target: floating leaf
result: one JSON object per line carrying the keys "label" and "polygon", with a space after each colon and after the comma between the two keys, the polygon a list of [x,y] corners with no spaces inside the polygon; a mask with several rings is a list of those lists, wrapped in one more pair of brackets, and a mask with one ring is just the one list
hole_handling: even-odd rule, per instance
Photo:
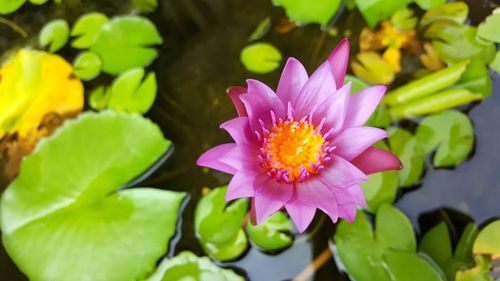
{"label": "floating leaf", "polygon": [[494,281],[492,277],[489,274],[492,264],[490,260],[483,256],[479,255],[474,257],[476,265],[475,267],[467,270],[461,270],[456,273],[455,280],[458,281]]}
{"label": "floating leaf", "polygon": [[71,43],[72,47],[80,49],[86,49],[91,47],[98,33],[104,24],[109,21],[108,17],[104,14],[97,12],[93,12],[84,15],[79,18],[74,25],[71,32],[71,36],[76,37]]}
{"label": "floating leaf", "polygon": [[221,187],[213,190],[208,193],[199,201],[195,211],[195,232],[205,251],[211,257],[221,261],[231,260],[241,255],[247,249],[247,239],[244,231],[242,228],[243,222],[247,213],[248,205],[247,200],[241,199],[234,202],[227,206],[224,199],[228,187]]}
{"label": "floating leaf", "polygon": [[248,46],[243,49],[240,56],[240,60],[247,70],[253,72],[263,74],[273,71],[279,67],[282,59],[282,56],[278,49],[269,43],[255,43]]}
{"label": "floating leaf", "polygon": [[389,131],[390,136],[389,139],[389,144],[391,151],[399,157],[403,165],[403,169],[398,174],[400,187],[408,187],[417,184],[422,176],[424,169],[425,152],[418,139],[405,129],[397,128],[390,128]]}
{"label": "floating leaf", "polygon": [[[334,239],[338,255],[348,274],[352,280],[359,280],[386,281],[393,280],[390,276],[397,275],[407,275],[411,268],[396,268],[395,262],[393,258],[396,253],[404,253],[404,261],[408,260],[407,255],[413,256],[412,261],[418,263],[418,269],[426,273],[426,276],[434,276],[432,266],[416,256],[416,241],[412,226],[408,219],[399,211],[388,204],[384,204],[378,209],[376,217],[376,235],[372,231],[371,226],[363,212],[359,211],[356,219],[353,224],[342,220],[338,225]],[[418,280],[428,280],[426,279],[415,279]],[[396,279],[399,280],[408,280],[406,279]]]}
{"label": "floating leaf", "polygon": [[74,62],[75,75],[81,79],[86,81],[91,80],[97,77],[100,73],[102,67],[102,63],[98,55],[90,51],[86,51],[78,55]]}
{"label": "floating leaf", "polygon": [[263,37],[269,30],[271,26],[271,18],[269,17],[267,17],[261,21],[256,28],[249,38],[249,42],[255,41]]}
{"label": "floating leaf", "polygon": [[473,254],[483,254],[492,255],[492,259],[500,258],[500,220],[496,220],[489,224],[483,229],[481,230],[474,243],[473,248]]}
{"label": "floating leaf", "polygon": [[144,114],[151,108],[156,97],[157,87],[156,77],[154,72],[149,73],[144,80],[145,72],[143,68],[136,68],[128,71],[119,76],[113,83],[111,87],[108,107],[119,111],[134,112]]}
{"label": "floating leaf", "polygon": [[387,267],[387,269],[390,273],[393,280],[418,281],[424,280],[429,281],[443,281],[443,279],[439,273],[424,259],[412,253],[400,252],[395,251],[391,251],[384,255],[384,261]]}
{"label": "floating leaf", "polygon": [[390,84],[394,80],[397,69],[396,69],[382,57],[378,53],[374,52],[361,52],[363,53],[358,53],[356,57],[360,62],[355,61],[351,63],[351,67],[355,75],[365,81],[376,84]]}
{"label": "floating leaf", "polygon": [[451,167],[459,164],[466,159],[472,150],[474,145],[474,133],[472,124],[467,115],[455,110],[449,110],[438,114],[427,117],[421,121],[417,129],[416,134],[417,139],[424,149],[427,154],[437,147],[437,151],[433,160],[434,167]]}
{"label": "floating leaf", "polygon": [[[420,23],[422,26],[426,26],[432,23],[440,21],[443,22],[453,22],[459,24],[464,23],[467,18],[469,10],[467,4],[463,2],[458,1],[456,2],[451,2],[441,5],[436,6],[432,8],[425,13],[421,19]],[[433,2],[435,0],[428,0],[429,2]]]}
{"label": "floating leaf", "polygon": [[8,133],[12,134],[17,133],[24,138],[31,130],[35,130],[47,114],[54,113],[63,116],[71,116],[80,112],[83,107],[83,86],[80,80],[72,76],[73,70],[70,64],[59,56],[43,52],[22,49],[0,69],[1,80],[0,85],[0,138]]}
{"label": "floating leaf", "polygon": [[111,95],[110,90],[110,89],[103,86],[101,86],[91,91],[89,98],[89,104],[92,109],[99,111],[103,110],[107,108],[109,104],[109,99]]}
{"label": "floating leaf", "polygon": [[82,114],[76,120],[68,121],[52,136],[39,144],[34,153],[23,161],[20,173],[3,194],[1,204],[1,225],[5,249],[16,264],[31,280],[101,280],[105,281],[138,280],[153,269],[157,260],[167,252],[167,242],[175,233],[178,209],[186,194],[149,188],[138,188],[116,191],[121,187],[140,176],[166,152],[170,144],[163,136],[158,126],[140,116],[109,111],[107,112]]}
{"label": "floating leaf", "polygon": [[424,10],[428,10],[432,8],[437,7],[446,3],[446,0],[415,0],[416,3]]}
{"label": "floating leaf", "polygon": [[467,66],[465,71],[462,75],[460,79],[453,87],[456,88],[463,88],[468,90],[476,94],[481,94],[483,98],[491,96],[492,92],[492,81],[487,68],[483,62],[478,59],[473,59]]}
{"label": "floating leaf", "polygon": [[0,14],[9,14],[15,11],[21,7],[26,1],[27,0],[0,0]]}
{"label": "floating leaf", "polygon": [[390,18],[395,12],[404,8],[414,0],[402,0],[398,1],[388,0],[373,0],[369,1],[363,0],[355,0],[357,6],[364,18],[368,25],[372,28],[376,26],[378,22]]}
{"label": "floating leaf", "polygon": [[500,31],[497,29],[500,25],[500,8],[496,8],[491,15],[487,17],[485,22],[480,24],[478,27],[477,34],[480,37],[486,40],[497,43],[500,43]]}
{"label": "floating leaf", "polygon": [[151,63],[157,57],[157,50],[149,46],[162,43],[162,39],[155,26],[152,22],[145,18],[137,16],[121,16],[115,18],[104,24],[98,32],[90,48],[99,55],[103,62],[103,71],[114,75],[122,73],[133,68],[144,67]]}
{"label": "floating leaf", "polygon": [[289,247],[293,242],[293,237],[289,234],[293,229],[293,225],[287,216],[282,212],[277,212],[271,216],[265,221],[259,225],[253,225],[249,223],[246,228],[248,235],[252,242],[260,248],[266,251],[277,251]]}
{"label": "floating leaf", "polygon": [[47,0],[29,0],[29,2],[36,5],[40,5],[45,3],[49,1]]}
{"label": "floating leaf", "polygon": [[244,278],[234,273],[232,270],[220,268],[215,265],[206,257],[198,257],[190,252],[185,251],[170,259],[164,259],[154,274],[146,280],[149,281],[192,280],[198,280],[203,281],[207,280],[220,281],[244,281]]}
{"label": "floating leaf", "polygon": [[299,24],[317,23],[323,26],[327,25],[339,9],[342,2],[341,0],[318,0],[314,1],[304,0],[272,0],[273,4],[284,8],[288,17],[293,21]]}
{"label": "floating leaf", "polygon": [[42,29],[40,33],[39,40],[40,45],[44,48],[49,46],[49,51],[53,53],[57,51],[63,47],[68,42],[69,36],[69,28],[68,23],[64,20],[60,19],[51,21],[45,25]]}
{"label": "floating leaf", "polygon": [[158,6],[158,4],[157,0],[132,0],[133,5],[142,13],[149,13],[155,11]]}
{"label": "floating leaf", "polygon": [[409,30],[414,29],[417,24],[418,20],[414,15],[414,11],[408,8],[404,8],[395,12],[391,17],[391,22],[393,26],[397,29],[402,30]]}
{"label": "floating leaf", "polygon": [[489,65],[490,68],[494,71],[498,73],[500,73],[500,52],[499,50],[496,54],[495,58]]}

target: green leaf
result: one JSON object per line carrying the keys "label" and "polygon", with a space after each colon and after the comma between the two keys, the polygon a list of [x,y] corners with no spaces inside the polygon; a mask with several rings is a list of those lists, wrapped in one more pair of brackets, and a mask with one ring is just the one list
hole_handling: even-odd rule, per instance
{"label": "green leaf", "polygon": [[212,280],[215,281],[244,281],[244,278],[234,273],[232,270],[220,268],[215,265],[206,257],[198,257],[192,253],[187,251],[183,251],[172,259],[164,259],[154,274],[145,281],[149,281],[194,280],[206,281]]}
{"label": "green leaf", "polygon": [[289,234],[293,229],[293,225],[287,216],[282,212],[277,212],[271,216],[265,221],[259,225],[253,225],[248,222],[246,229],[249,237],[253,243],[263,250],[268,251],[277,251],[289,247],[293,242],[293,237]]}
{"label": "green leaf", "polygon": [[480,37],[491,42],[500,43],[500,31],[497,29],[500,25],[500,8],[496,8],[491,15],[487,17],[485,22],[480,24],[478,27],[477,34]]}
{"label": "green leaf", "polygon": [[205,251],[211,257],[221,261],[225,261],[234,259],[241,255],[247,248],[247,239],[244,231],[242,227],[248,208],[248,201],[243,199],[237,200],[227,206],[224,198],[228,187],[221,187],[212,190],[199,201],[195,211],[195,232]]}
{"label": "green leaf", "polygon": [[39,44],[44,48],[49,46],[49,52],[53,53],[65,46],[68,41],[69,37],[69,27],[67,22],[62,19],[58,19],[60,20],[55,20],[51,21],[45,25],[42,29],[40,33],[39,40]]}
{"label": "green leaf", "polygon": [[417,24],[418,20],[414,15],[414,11],[408,8],[404,8],[404,9],[399,10],[394,13],[391,18],[391,22],[394,26],[395,27],[400,30],[410,30],[414,29]]}
{"label": "green leaf", "polygon": [[347,82],[352,82],[352,93],[357,93],[369,87],[370,85],[356,77],[352,75],[348,74],[345,76],[344,83],[345,84],[349,83]]}
{"label": "green leaf", "polygon": [[491,261],[486,257],[479,255],[474,257],[476,263],[476,267],[466,270],[461,270],[456,273],[455,281],[494,281],[492,277],[489,274],[492,267]]}
{"label": "green leaf", "polygon": [[141,175],[164,154],[170,145],[156,125],[140,116],[107,111],[100,113],[83,113],[76,120],[67,121],[50,137],[42,140],[32,155],[24,159],[19,175],[9,186],[1,198],[1,225],[5,249],[20,269],[32,280],[98,280],[108,281],[135,280],[140,279],[153,269],[157,260],[167,252],[167,243],[175,233],[178,211],[185,194],[148,188],[117,190]]}
{"label": "green leaf", "polygon": [[147,13],[154,12],[158,6],[158,4],[157,0],[132,0],[133,5],[142,13]]}
{"label": "green leaf", "polygon": [[411,253],[393,251],[387,252],[384,256],[384,262],[387,266],[387,268],[390,273],[393,280],[415,281],[419,281],[423,280],[428,281],[442,281],[443,279],[439,273],[425,260]]}
{"label": "green leaf", "polygon": [[29,0],[30,3],[37,5],[41,5],[49,1],[47,0]]}
{"label": "green leaf", "polygon": [[4,15],[5,14],[9,14],[19,9],[26,1],[27,0],[0,0],[0,14]]}
{"label": "green leaf", "polygon": [[89,97],[89,104],[92,109],[99,111],[103,110],[107,108],[109,103],[109,97],[111,96],[110,89],[103,86],[101,86],[94,89],[92,90]]}
{"label": "green leaf", "polygon": [[282,56],[279,50],[270,43],[255,43],[250,45],[249,45],[242,50],[240,57],[241,62],[245,67],[249,71],[262,74],[268,73],[273,71],[279,67],[282,59]]}
{"label": "green leaf", "polygon": [[162,43],[162,39],[155,26],[152,22],[145,18],[137,16],[121,16],[114,18],[110,21],[104,24],[98,32],[90,48],[93,51],[99,55],[103,62],[103,71],[110,74],[117,75],[133,68],[144,67],[150,64],[157,57],[157,50],[149,46]]}
{"label": "green leaf", "polygon": [[157,87],[156,77],[154,72],[150,72],[143,81],[145,74],[144,68],[136,68],[128,71],[116,78],[112,85],[108,104],[109,108],[120,111],[133,112],[144,114],[151,108],[156,97]]}
{"label": "green leaf", "polygon": [[416,137],[406,130],[399,128],[390,128],[389,131],[390,135],[389,140],[389,145],[393,153],[399,157],[403,165],[403,169],[398,173],[399,181],[399,186],[406,187],[412,186],[418,183],[423,173],[424,167],[425,153],[424,149],[420,144]]}
{"label": "green leaf", "polygon": [[397,1],[389,0],[355,0],[357,6],[365,20],[370,28],[374,28],[380,21],[390,18],[395,12],[404,8],[414,0],[401,0]]}
{"label": "green leaf", "polygon": [[474,132],[472,124],[467,116],[459,111],[449,110],[438,114],[427,117],[423,119],[417,128],[416,135],[418,141],[422,146],[427,154],[437,147],[437,151],[433,160],[434,167],[449,167],[458,165],[465,160],[472,150],[474,145]]}
{"label": "green leaf", "polygon": [[408,219],[399,211],[388,204],[384,204],[379,208],[376,218],[376,234],[374,235],[366,216],[362,211],[358,212],[357,218],[354,223],[342,221],[338,224],[334,239],[338,255],[348,274],[352,280],[361,280],[384,281],[392,280],[389,273],[386,270],[383,258],[386,253],[394,251],[399,251],[410,254],[415,255],[416,241],[412,226]]}
{"label": "green leaf", "polygon": [[489,65],[490,68],[497,73],[500,73],[500,51],[497,51],[495,58]]}
{"label": "green leaf", "polygon": [[473,253],[477,255],[478,254],[485,254],[492,255],[492,259],[500,258],[500,239],[497,237],[500,237],[500,220],[495,220],[480,231],[474,243],[473,248]]}
{"label": "green leaf", "polygon": [[415,1],[423,10],[427,10],[437,7],[446,3],[446,0],[415,0]]}
{"label": "green leaf", "polygon": [[485,98],[491,96],[492,92],[492,81],[487,68],[483,62],[478,59],[473,59],[467,66],[464,72],[459,80],[452,88],[463,88],[468,90],[473,93],[480,94]]}
{"label": "green leaf", "polygon": [[271,18],[268,16],[260,22],[254,31],[249,38],[248,42],[249,41],[250,42],[258,40],[264,36],[269,30],[271,26]]}
{"label": "green leaf", "polygon": [[298,24],[317,23],[323,26],[327,26],[330,21],[339,9],[342,2],[341,0],[317,0],[313,1],[305,0],[272,0],[274,5],[283,7],[285,10],[287,15],[290,19]]}
{"label": "green leaf", "polygon": [[87,51],[79,54],[73,63],[75,71],[75,75],[79,78],[85,81],[91,80],[97,77],[100,73],[102,67],[102,63],[98,55],[91,51]]}
{"label": "green leaf", "polygon": [[99,31],[105,23],[109,21],[108,17],[104,14],[97,12],[91,12],[93,13],[88,13],[80,17],[75,23],[71,32],[71,37],[77,37],[71,42],[72,47],[80,49],[86,49],[91,47]]}
{"label": "green leaf", "polygon": [[449,2],[445,4],[436,6],[427,11],[422,17],[420,22],[421,26],[426,26],[432,23],[440,21],[441,22],[453,22],[459,24],[463,24],[468,16],[469,9],[466,3],[458,1],[456,2]]}

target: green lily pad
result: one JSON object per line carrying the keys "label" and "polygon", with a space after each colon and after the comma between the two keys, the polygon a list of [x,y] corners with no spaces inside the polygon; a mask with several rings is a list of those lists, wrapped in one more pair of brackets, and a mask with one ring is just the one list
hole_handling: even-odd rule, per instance
{"label": "green lily pad", "polygon": [[69,28],[68,24],[65,20],[59,19],[51,21],[44,26],[40,32],[39,41],[40,46],[44,48],[48,46],[49,52],[55,52],[65,46],[68,41],[69,37]]}
{"label": "green lily pad", "polygon": [[478,27],[477,34],[480,37],[491,42],[500,43],[500,31],[497,29],[500,25],[500,8],[496,8],[491,15],[487,17],[485,22],[480,24]]}
{"label": "green lily pad", "polygon": [[500,220],[496,220],[491,223],[487,225],[484,229],[481,230],[474,243],[473,248],[473,254],[485,254],[492,255],[493,260],[500,257]]}
{"label": "green lily pad", "polygon": [[5,15],[5,14],[9,14],[19,9],[26,1],[27,0],[0,0],[0,14]]}
{"label": "green lily pad", "polygon": [[399,157],[403,165],[403,169],[398,172],[399,184],[402,187],[408,187],[417,184],[422,176],[424,169],[425,151],[416,137],[406,130],[399,128],[390,128],[389,131],[390,136],[389,139],[389,145],[392,152]]}
{"label": "green lily pad", "polygon": [[49,1],[47,0],[29,0],[30,3],[37,5],[41,5]]}
{"label": "green lily pad", "polygon": [[149,188],[117,190],[141,175],[164,154],[170,145],[156,125],[140,116],[108,111],[100,113],[83,113],[76,120],[67,121],[51,137],[41,140],[34,152],[22,162],[19,176],[11,183],[3,195],[0,206],[2,236],[5,249],[20,269],[31,280],[77,280],[116,281],[141,279],[154,268],[157,260],[167,252],[167,243],[175,232],[179,207],[186,194]]}
{"label": "green lily pad", "polygon": [[241,53],[240,58],[241,62],[245,67],[249,71],[262,74],[268,73],[273,71],[279,67],[281,63],[282,56],[279,50],[270,43],[254,43],[244,48]]}
{"label": "green lily pad", "polygon": [[93,12],[84,15],[79,18],[74,25],[71,32],[71,36],[76,37],[71,43],[72,47],[80,49],[86,49],[91,47],[99,31],[105,23],[109,21],[108,17],[104,14],[97,12]]}
{"label": "green lily pad", "polygon": [[416,281],[426,280],[427,281],[444,281],[439,272],[434,269],[426,260],[412,253],[393,251],[384,254],[384,261],[387,267],[387,269],[390,273],[393,280]]}
{"label": "green lily pad", "polygon": [[317,23],[323,26],[327,25],[339,9],[342,2],[341,0],[317,0],[313,1],[305,0],[272,0],[273,4],[284,8],[288,17],[293,21],[299,24]]}
{"label": "green lily pad", "polygon": [[293,238],[290,233],[293,229],[292,221],[282,212],[277,212],[271,216],[265,221],[259,225],[253,225],[248,222],[246,229],[249,237],[253,243],[263,250],[268,251],[277,251],[289,247],[293,242]]}
{"label": "green lily pad", "polygon": [[500,52],[499,50],[496,54],[495,58],[489,65],[490,68],[497,73],[500,73]]}
{"label": "green lily pad", "polygon": [[370,28],[374,28],[380,21],[390,18],[395,12],[404,8],[414,0],[401,0],[397,1],[389,0],[372,0],[368,1],[364,0],[355,0],[357,6],[362,15]]}
{"label": "green lily pad", "polygon": [[234,259],[241,255],[246,249],[248,245],[246,236],[242,226],[247,213],[248,205],[248,201],[243,199],[237,200],[228,205],[225,202],[225,195],[228,187],[214,188],[199,201],[195,211],[195,232],[197,237],[206,253],[213,258],[222,261],[226,261]]}
{"label": "green lily pad", "polygon": [[245,279],[232,271],[232,270],[220,268],[215,265],[206,257],[198,257],[192,253],[187,251],[183,251],[172,259],[164,259],[159,266],[156,272],[145,281],[159,281],[188,280],[194,280],[207,281],[211,280],[216,281],[244,281]]}
{"label": "green lily pad", "polygon": [[87,81],[91,80],[95,78],[101,73],[102,63],[98,55],[90,51],[86,51],[78,55],[73,64],[75,71],[75,75],[82,80]]}
{"label": "green lily pad", "polygon": [[414,11],[408,8],[404,8],[395,12],[391,17],[391,22],[394,26],[395,27],[400,30],[409,30],[414,29],[417,24],[418,20],[414,15]]}
{"label": "green lily pad", "polygon": [[103,71],[110,74],[117,75],[133,68],[144,67],[150,64],[157,56],[158,51],[150,46],[162,43],[162,39],[154,24],[146,18],[138,16],[121,16],[114,18],[102,26],[99,30],[90,48],[93,51],[99,55],[103,62]]}
{"label": "green lily pad", "polygon": [[89,97],[89,104],[92,109],[99,111],[103,110],[107,108],[109,103],[109,97],[111,96],[110,89],[103,86],[99,86],[91,91]]}
{"label": "green lily pad", "polygon": [[462,24],[466,21],[469,12],[469,8],[466,3],[459,1],[455,2],[449,2],[445,4],[436,6],[430,9],[425,13],[421,19],[420,23],[422,26],[426,26],[432,23],[437,22],[453,22],[458,24]]}
{"label": "green lily pad", "polygon": [[455,281],[494,281],[492,277],[489,274],[492,267],[491,261],[486,257],[479,255],[474,257],[476,265],[474,268],[469,269],[465,270],[461,270],[457,272],[455,277]]}
{"label": "green lily pad", "polygon": [[415,0],[415,1],[419,6],[421,8],[424,10],[427,10],[437,7],[446,3],[446,0]]}
{"label": "green lily pad", "polygon": [[433,160],[434,167],[449,167],[458,165],[466,159],[472,150],[474,145],[474,132],[472,124],[467,115],[455,110],[444,111],[444,112],[427,117],[423,119],[417,128],[416,137],[418,141],[424,149],[427,154],[438,147]]}
{"label": "green lily pad", "polygon": [[152,107],[157,93],[157,86],[156,77],[154,72],[149,73],[144,80],[145,72],[143,68],[136,68],[128,71],[116,78],[111,87],[108,106],[112,109],[120,111],[133,112],[144,114]]}
{"label": "green lily pad", "polygon": [[470,61],[461,77],[453,87],[454,88],[461,88],[466,89],[473,93],[480,94],[485,98],[491,96],[492,92],[492,81],[486,66],[480,59],[475,59]]}
{"label": "green lily pad", "polygon": [[150,13],[155,11],[158,6],[158,1],[156,0],[132,0],[133,5],[142,13]]}
{"label": "green lily pad", "polygon": [[[432,273],[433,269],[431,265],[416,256],[416,241],[414,232],[411,224],[404,214],[388,204],[384,204],[378,209],[376,217],[376,234],[373,233],[371,225],[362,211],[358,212],[357,219],[352,224],[346,221],[341,221],[338,225],[334,238],[336,249],[339,258],[346,270],[352,280],[390,281],[391,280],[416,280],[414,279],[393,279],[392,276],[409,276],[415,268],[406,268],[408,261],[418,263],[417,268],[426,274],[426,276],[432,276],[433,280],[442,280],[440,279],[434,279],[437,274]],[[401,267],[395,259],[395,257],[402,259],[403,267]],[[402,252],[403,256],[396,254]],[[415,279],[418,280],[428,280],[426,279]],[[413,257],[408,258],[409,254]]]}

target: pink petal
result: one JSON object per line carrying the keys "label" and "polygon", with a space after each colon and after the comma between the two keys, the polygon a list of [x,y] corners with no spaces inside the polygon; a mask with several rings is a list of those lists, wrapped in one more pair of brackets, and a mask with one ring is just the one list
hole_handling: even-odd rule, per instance
{"label": "pink petal", "polygon": [[354,203],[358,206],[365,208],[367,207],[367,203],[362,189],[360,185],[358,184],[356,184],[351,186],[347,189],[354,199]]}
{"label": "pink petal", "polygon": [[322,170],[316,175],[324,184],[328,186],[332,186],[340,188],[346,188],[354,184],[356,184],[362,181],[367,181],[367,176],[353,164],[339,156],[333,154],[330,155],[332,159],[330,163]]}
{"label": "pink petal", "polygon": [[264,175],[261,180],[254,182],[254,191],[255,189],[254,198],[256,219],[256,223],[259,224],[265,221],[268,217],[276,212],[282,208],[288,201],[291,197],[293,192],[293,185],[284,183],[278,183],[275,179],[267,178],[267,175]]}
{"label": "pink petal", "polygon": [[308,80],[308,76],[307,72],[303,66],[299,61],[294,58],[289,58],[285,66],[280,79],[279,82],[276,93],[285,106],[287,106],[289,102],[293,105],[295,102],[301,90],[307,81]]}
{"label": "pink petal", "polygon": [[349,60],[349,42],[347,39],[343,39],[336,48],[327,59],[331,68],[331,71],[335,79],[336,87],[339,88],[343,85],[346,73]]}
{"label": "pink petal", "polygon": [[296,184],[296,191],[297,199],[303,204],[310,206],[316,206],[328,215],[334,223],[337,222],[339,214],[339,208],[336,197],[328,187],[317,177],[314,176],[301,183]]}
{"label": "pink petal", "polygon": [[337,148],[332,152],[338,155],[349,161],[353,159],[364,151],[376,142],[384,138],[387,138],[388,136],[387,132],[381,129],[373,127],[351,127],[344,130],[334,138],[331,145]]}
{"label": "pink petal", "polygon": [[233,86],[235,87],[231,87],[226,90],[227,93],[231,99],[239,116],[247,116],[247,114],[244,106],[240,99],[240,95],[246,93],[246,88],[237,86]]}
{"label": "pink petal", "polygon": [[227,150],[226,153],[218,158],[220,162],[224,163],[238,170],[242,170],[244,169],[251,168],[258,164],[258,155],[259,151],[257,147],[255,146],[243,144],[238,144],[232,148]]}
{"label": "pink petal", "polygon": [[257,138],[254,132],[252,131],[248,117],[239,117],[230,120],[222,124],[220,127],[228,132],[235,141],[236,143],[240,144],[244,144],[255,145],[257,142]]}
{"label": "pink petal", "polygon": [[371,174],[384,171],[391,170],[401,170],[403,167],[401,161],[393,154],[387,151],[373,147],[369,147],[369,148],[352,160],[352,164],[358,167],[362,171],[366,174]]}
{"label": "pink petal", "polygon": [[229,143],[227,144],[223,144],[212,148],[204,153],[198,158],[196,162],[198,166],[206,167],[221,171],[226,173],[233,174],[237,173],[237,169],[227,164],[220,161],[220,158],[224,156],[236,147],[236,143]]}
{"label": "pink petal", "polygon": [[327,97],[335,93],[336,89],[335,81],[332,74],[329,64],[325,62],[313,73],[302,89],[298,97],[293,105],[295,111],[293,116],[297,119],[300,119],[305,116],[307,116],[324,101],[325,101]]}
{"label": "pink petal", "polygon": [[357,211],[357,203],[358,198],[355,197],[351,192],[350,188],[329,188],[335,194],[339,210],[339,217],[347,220],[352,223],[356,217]]}
{"label": "pink petal", "polygon": [[248,114],[251,126],[253,131],[261,132],[261,122],[258,120],[262,120],[265,126],[269,126],[272,122],[271,111],[275,114],[276,117],[285,117],[285,108],[282,102],[272,90],[264,84],[256,80],[247,80],[248,86],[248,93],[240,96]]}
{"label": "pink petal", "polygon": [[348,83],[341,88],[336,92],[328,97],[318,108],[313,115],[314,124],[319,124],[324,117],[325,119],[324,125],[323,127],[323,131],[326,132],[331,130],[330,135],[335,136],[343,127],[346,114],[351,93],[352,83]]}
{"label": "pink petal", "polygon": [[363,126],[372,114],[377,107],[386,91],[387,87],[383,85],[378,85],[363,90],[356,94],[351,96],[349,103],[346,120],[345,121],[344,128],[350,127],[354,127]]}
{"label": "pink petal", "polygon": [[313,220],[315,214],[316,208],[312,206],[306,205],[299,201],[296,196],[292,196],[292,198],[284,205],[287,211],[295,225],[297,229],[300,233],[304,232]]}
{"label": "pink petal", "polygon": [[285,106],[274,91],[265,84],[257,80],[249,79],[247,81],[248,90],[247,93],[251,95],[256,95],[261,97],[266,103],[269,107],[270,110],[273,110],[277,117],[285,116],[286,111]]}
{"label": "pink petal", "polygon": [[226,202],[236,199],[242,198],[253,197],[254,193],[253,182],[257,174],[250,172],[241,170],[236,173],[231,180],[228,187],[225,198]]}

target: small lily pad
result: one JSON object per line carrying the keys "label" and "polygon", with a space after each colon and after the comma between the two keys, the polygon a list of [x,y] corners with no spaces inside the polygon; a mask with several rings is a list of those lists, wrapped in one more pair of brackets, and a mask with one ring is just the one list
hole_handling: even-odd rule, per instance
{"label": "small lily pad", "polygon": [[474,145],[474,132],[472,124],[467,115],[455,110],[449,110],[438,114],[427,117],[423,119],[417,128],[416,135],[417,140],[422,146],[427,154],[438,147],[433,160],[434,167],[450,167],[458,165],[466,159],[472,150]]}
{"label": "small lily pad", "polygon": [[421,8],[424,10],[428,10],[435,7],[442,5],[446,3],[446,0],[415,0],[415,1],[419,6]]}
{"label": "small lily pad", "polygon": [[116,78],[111,87],[108,107],[119,111],[134,112],[144,114],[152,107],[157,93],[157,86],[156,77],[154,72],[149,73],[144,80],[145,72],[143,68],[136,68],[128,71]]}
{"label": "small lily pad", "polygon": [[317,23],[323,26],[327,25],[339,9],[342,2],[341,0],[317,0],[313,1],[305,0],[273,0],[273,4],[278,6],[282,6],[286,12],[288,17],[293,21],[299,24]]}
{"label": "small lily pad", "polygon": [[199,201],[195,211],[195,232],[197,237],[206,253],[213,258],[222,261],[226,261],[234,259],[240,256],[246,249],[248,245],[246,236],[242,226],[248,210],[248,201],[243,199],[237,200],[227,206],[225,202],[225,195],[228,187],[214,188]]}
{"label": "small lily pad", "polygon": [[396,29],[403,30],[410,30],[414,29],[417,24],[418,20],[414,15],[414,11],[408,8],[404,8],[404,9],[399,10],[394,13],[391,18],[391,22],[394,26]]}
{"label": "small lily pad", "polygon": [[89,100],[89,104],[92,109],[99,111],[103,110],[107,108],[109,103],[109,97],[111,96],[110,89],[103,86],[100,86],[95,89],[93,89],[90,93]]}
{"label": "small lily pad", "polygon": [[95,78],[101,73],[102,63],[98,55],[90,51],[86,51],[78,55],[73,64],[74,66],[76,76],[85,81],[91,80]]}
{"label": "small lily pad", "polygon": [[399,181],[399,186],[406,187],[412,186],[418,183],[423,173],[424,169],[425,151],[416,137],[406,130],[399,128],[390,128],[389,131],[390,136],[389,139],[389,145],[392,152],[399,157],[403,165],[403,169],[398,173]]}
{"label": "small lily pad", "polygon": [[397,1],[389,0],[372,0],[368,1],[364,0],[355,0],[357,6],[364,18],[370,28],[374,28],[380,21],[390,18],[395,12],[404,8],[414,0],[401,0]]}
{"label": "small lily pad", "polygon": [[483,254],[492,255],[492,258],[495,259],[500,257],[500,220],[496,220],[489,224],[483,229],[481,230],[474,243],[473,250],[473,254]]}
{"label": "small lily pad", "polygon": [[486,18],[486,21],[478,26],[477,35],[482,38],[489,41],[497,43],[500,43],[500,30],[499,32],[498,28],[500,25],[500,9],[498,8],[494,10],[492,14]]}
{"label": "small lily pad", "polygon": [[281,64],[282,56],[279,50],[273,45],[269,43],[255,43],[248,46],[243,49],[240,56],[240,60],[247,70],[253,72],[263,74],[271,72],[278,68]]}
{"label": "small lily pad", "polygon": [[192,253],[187,251],[183,251],[172,259],[164,259],[158,267],[157,271],[145,281],[154,281],[193,280],[207,281],[211,280],[216,281],[242,281],[246,280],[229,269],[220,268],[215,265],[206,257],[198,257]]}
{"label": "small lily pad", "polygon": [[4,15],[5,14],[9,14],[15,11],[21,7],[26,1],[27,0],[0,0],[0,14]]}
{"label": "small lily pad", "polygon": [[434,22],[453,22],[459,24],[463,24],[468,17],[469,9],[466,3],[459,1],[455,2],[451,2],[436,6],[430,9],[425,13],[421,19],[420,23],[422,26],[426,26]]}
{"label": "small lily pad", "polygon": [[54,20],[46,24],[42,29],[40,33],[39,40],[40,46],[44,48],[48,46],[49,52],[55,52],[65,46],[68,41],[69,37],[69,28],[68,24],[65,20],[59,19],[58,20]]}
{"label": "small lily pad", "polygon": [[85,49],[90,48],[103,25],[109,21],[108,17],[104,14],[97,12],[93,12],[84,15],[79,18],[74,25],[71,32],[71,36],[76,37],[71,43],[72,47],[80,49]]}
{"label": "small lily pad", "polygon": [[112,19],[104,24],[99,30],[90,48],[93,51],[99,55],[103,62],[103,71],[110,74],[117,75],[133,68],[144,67],[150,64],[157,56],[158,52],[152,46],[162,43],[162,39],[154,24],[149,20],[143,17],[137,16],[120,16]]}
{"label": "small lily pad", "polygon": [[489,65],[490,68],[494,71],[498,73],[500,73],[500,51],[497,51],[495,58]]}
{"label": "small lily pad", "polygon": [[253,225],[248,222],[246,229],[249,237],[253,243],[263,250],[268,251],[277,251],[289,247],[293,242],[293,237],[289,234],[293,229],[292,223],[286,215],[282,212],[277,212],[271,216],[265,221],[259,225]]}

